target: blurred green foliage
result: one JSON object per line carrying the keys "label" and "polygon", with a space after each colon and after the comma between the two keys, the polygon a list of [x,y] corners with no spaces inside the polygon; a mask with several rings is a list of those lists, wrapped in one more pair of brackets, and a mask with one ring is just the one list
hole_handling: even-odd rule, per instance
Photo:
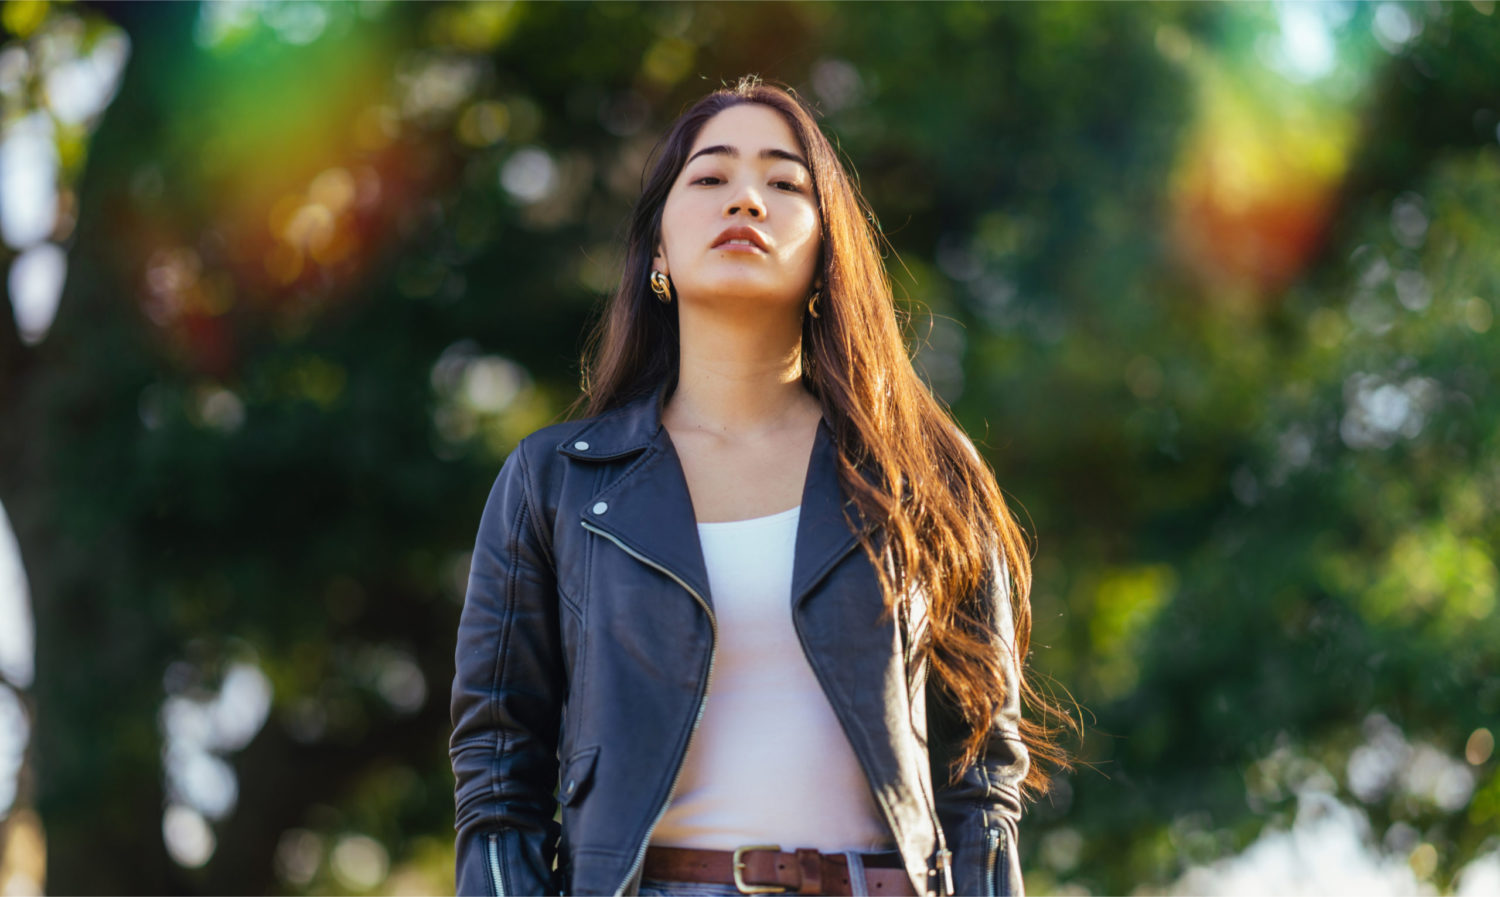
{"label": "blurred green foliage", "polygon": [[[1372,844],[1443,889],[1469,860],[1499,847],[1500,773],[1491,738],[1500,712],[1495,503],[1500,499],[1500,414],[1493,312],[1500,290],[1499,16],[1489,3],[1333,5],[1334,75],[1297,82],[1266,65],[1281,24],[1274,7],[1219,4],[304,4],[53,7],[6,3],[7,45],[36,40],[46,16],[80,15],[128,34],[132,56],[119,93],[86,150],[64,296],[52,331],[35,347],[5,333],[0,495],[19,535],[37,615],[37,682],[25,693],[35,729],[22,793],[46,826],[49,892],[349,893],[450,890],[452,804],[446,697],[469,550],[493,473],[518,438],[555,418],[576,394],[582,334],[618,275],[623,224],[657,133],[699,94],[749,71],[792,84],[814,101],[879,217],[916,362],[978,442],[1037,540],[1032,669],[1078,701],[1088,727],[1079,769],[1029,812],[1021,844],[1030,891],[1152,892],[1292,821],[1301,795],[1327,792],[1369,816]],[[271,714],[250,743],[221,753],[238,784],[232,809],[212,821],[217,847],[199,868],[173,862],[162,842],[162,806],[190,800],[171,789],[162,700],[212,698],[238,663],[260,668],[271,684]],[[1294,128],[1279,113],[1294,107],[1326,110]],[[1280,134],[1320,156],[1276,153]]]}

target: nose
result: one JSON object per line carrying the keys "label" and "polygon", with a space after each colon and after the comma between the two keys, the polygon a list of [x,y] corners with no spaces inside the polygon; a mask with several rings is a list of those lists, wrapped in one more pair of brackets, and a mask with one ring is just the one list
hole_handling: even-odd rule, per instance
{"label": "nose", "polygon": [[751,217],[757,219],[764,219],[765,209],[757,192],[747,185],[735,191],[726,205],[725,211],[727,216],[734,216],[743,210]]}

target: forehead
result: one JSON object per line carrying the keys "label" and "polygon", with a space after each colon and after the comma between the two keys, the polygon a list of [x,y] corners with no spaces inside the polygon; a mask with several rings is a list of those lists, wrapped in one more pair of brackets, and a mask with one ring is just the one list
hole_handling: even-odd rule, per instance
{"label": "forehead", "polygon": [[777,148],[801,154],[796,136],[783,116],[777,111],[760,103],[742,103],[723,110],[707,121],[700,130],[690,150],[689,155],[706,146],[725,144],[739,148],[742,158],[754,158],[760,149]]}

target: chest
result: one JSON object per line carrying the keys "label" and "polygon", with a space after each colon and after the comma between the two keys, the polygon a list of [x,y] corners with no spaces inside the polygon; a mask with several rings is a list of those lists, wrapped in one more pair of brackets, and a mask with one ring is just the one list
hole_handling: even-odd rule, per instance
{"label": "chest", "polygon": [[798,505],[802,500],[814,434],[810,432],[803,436],[765,446],[727,447],[687,438],[674,442],[691,497],[696,519],[701,523],[743,520],[780,513]]}

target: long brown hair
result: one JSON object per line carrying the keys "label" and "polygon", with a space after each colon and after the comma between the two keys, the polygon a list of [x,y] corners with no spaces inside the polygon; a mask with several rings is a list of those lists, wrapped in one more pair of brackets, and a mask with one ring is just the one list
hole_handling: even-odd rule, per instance
{"label": "long brown hair", "polygon": [[[918,650],[968,732],[949,772],[954,777],[978,759],[994,715],[1007,699],[1003,658],[1012,635],[1022,698],[1042,718],[1074,723],[1037,691],[1025,673],[1031,625],[1030,600],[1031,564],[1023,532],[1010,514],[991,470],[914,369],[901,334],[890,283],[878,249],[874,215],[845,172],[808,106],[790,89],[767,84],[753,74],[708,94],[682,114],[659,142],[629,223],[622,279],[586,342],[581,394],[570,411],[586,401],[586,416],[598,415],[677,379],[679,356],[676,303],[662,304],[649,291],[648,278],[666,199],[702,126],[720,111],[742,103],[761,103],[781,113],[798,139],[811,168],[822,224],[820,316],[804,315],[802,340],[803,384],[820,402],[838,445],[840,483],[870,526],[861,535],[861,545],[879,573],[886,611],[909,613],[912,589],[924,596],[928,623]],[[1066,752],[1056,743],[1057,728],[1023,717],[1019,730],[1032,758],[1062,769],[1071,768]],[[997,633],[982,599],[995,576],[997,554],[1009,579],[1014,633]],[[1029,798],[1047,793],[1049,778],[1039,763],[1033,762],[1019,788]],[[880,531],[884,544],[877,548],[873,534]]]}

